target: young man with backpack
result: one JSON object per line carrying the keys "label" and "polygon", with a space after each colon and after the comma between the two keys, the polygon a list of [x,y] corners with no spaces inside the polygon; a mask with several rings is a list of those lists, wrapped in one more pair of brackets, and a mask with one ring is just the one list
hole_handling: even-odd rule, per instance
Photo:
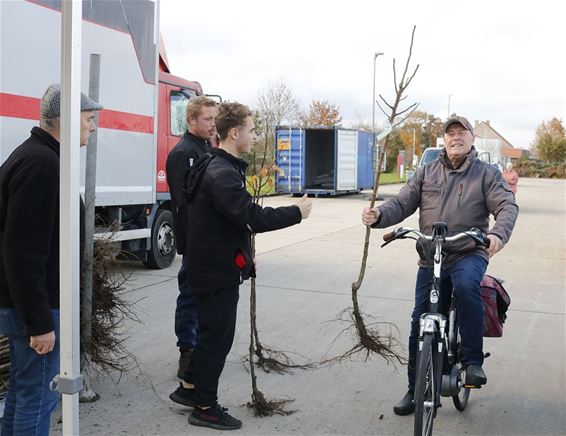
{"label": "young man with backpack", "polygon": [[216,126],[220,139],[220,146],[201,158],[191,169],[186,185],[188,208],[187,236],[188,284],[196,292],[199,334],[194,354],[194,371],[190,380],[194,385],[194,410],[189,417],[190,424],[225,430],[241,428],[241,421],[231,416],[217,402],[218,381],[234,339],[240,283],[255,275],[255,267],[251,252],[251,234],[282,229],[299,223],[310,215],[312,204],[305,195],[296,205],[276,208],[258,206],[246,189],[246,162],[240,158],[243,153],[249,153],[256,138],[252,114],[248,107],[238,103],[223,103],[219,105]]}

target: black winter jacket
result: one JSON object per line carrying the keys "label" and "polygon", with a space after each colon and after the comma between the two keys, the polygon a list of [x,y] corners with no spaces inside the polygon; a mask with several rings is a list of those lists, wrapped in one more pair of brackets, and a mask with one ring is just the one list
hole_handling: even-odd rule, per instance
{"label": "black winter jacket", "polygon": [[167,180],[171,197],[171,209],[173,213],[173,219],[176,241],[177,252],[180,254],[185,254],[186,233],[187,211],[186,199],[183,194],[183,185],[186,173],[196,162],[200,156],[210,151],[211,143],[187,131],[181,139],[168,155],[166,166]]}
{"label": "black winter jacket", "polygon": [[201,157],[189,172],[186,187],[186,193],[188,204],[188,234],[187,245],[188,285],[198,293],[205,293],[224,288],[237,286],[247,279],[255,275],[251,250],[251,235],[288,227],[301,222],[300,209],[296,206],[290,206],[274,208],[268,207],[263,208],[255,203],[246,189],[245,173],[247,165],[243,160],[239,159],[219,148]]}
{"label": "black winter jacket", "polygon": [[[59,166],[59,142],[38,126],[31,129],[31,136],[11,154],[0,168],[0,308],[15,308],[25,327],[28,335],[33,336],[48,333],[54,329],[51,309],[59,308]],[[80,233],[81,245],[81,261],[84,244],[84,206],[81,199],[81,229]]]}

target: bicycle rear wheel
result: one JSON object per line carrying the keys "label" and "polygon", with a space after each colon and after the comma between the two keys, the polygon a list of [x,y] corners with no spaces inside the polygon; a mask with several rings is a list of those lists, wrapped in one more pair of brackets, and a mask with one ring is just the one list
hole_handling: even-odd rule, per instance
{"label": "bicycle rear wheel", "polygon": [[416,382],[414,399],[415,405],[415,411],[414,432],[415,436],[432,435],[433,421],[435,417],[437,404],[436,405],[437,391],[439,387],[439,380],[436,380],[436,370],[435,366],[438,364],[436,356],[437,348],[437,343],[436,336],[432,334],[425,334],[422,347],[419,353],[416,374]]}

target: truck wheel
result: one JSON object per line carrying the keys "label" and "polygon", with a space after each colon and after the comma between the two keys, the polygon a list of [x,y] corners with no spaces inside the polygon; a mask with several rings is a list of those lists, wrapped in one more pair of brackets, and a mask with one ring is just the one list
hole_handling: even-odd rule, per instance
{"label": "truck wheel", "polygon": [[172,263],[176,255],[176,246],[173,229],[173,217],[171,211],[166,209],[162,209],[157,212],[152,228],[151,239],[151,248],[147,253],[147,259],[143,264],[150,269],[161,269],[169,267]]}

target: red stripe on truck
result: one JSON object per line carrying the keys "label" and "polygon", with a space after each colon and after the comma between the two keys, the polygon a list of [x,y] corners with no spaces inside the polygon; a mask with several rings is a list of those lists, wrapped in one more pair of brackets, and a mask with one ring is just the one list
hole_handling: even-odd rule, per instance
{"label": "red stripe on truck", "polygon": [[[135,114],[107,109],[103,109],[99,114],[99,119],[98,126],[102,128],[138,132],[142,133],[153,134],[154,130],[154,118],[150,116]],[[36,98],[4,93],[0,93],[0,116],[6,117],[39,120],[40,116],[40,99]]]}
{"label": "red stripe on truck", "polygon": [[150,134],[153,134],[154,130],[154,118],[150,116],[141,115],[117,111],[108,109],[104,109],[99,112],[98,123],[99,127],[102,128],[131,131]]}
{"label": "red stripe on truck", "polygon": [[40,99],[4,93],[0,93],[0,116],[26,119],[39,120],[40,116]]}

